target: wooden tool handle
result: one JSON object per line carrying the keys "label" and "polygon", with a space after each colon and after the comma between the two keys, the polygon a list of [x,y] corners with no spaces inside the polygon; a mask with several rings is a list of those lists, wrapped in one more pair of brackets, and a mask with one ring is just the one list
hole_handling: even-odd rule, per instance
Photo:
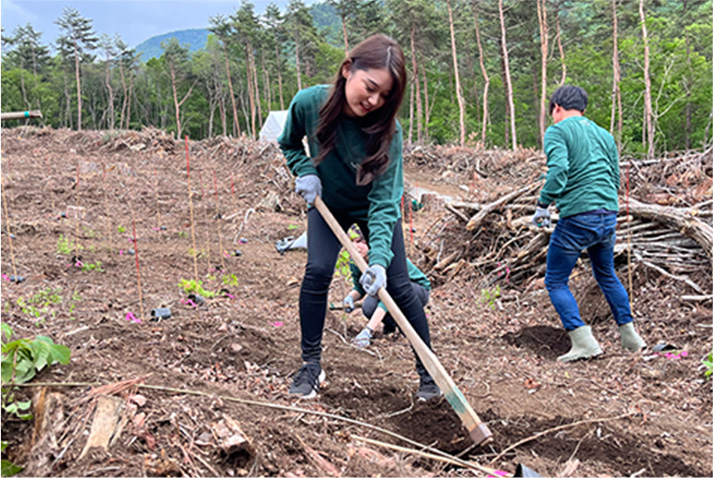
{"label": "wooden tool handle", "polygon": [[[492,440],[492,434],[486,425],[481,421],[430,348],[428,348],[399,308],[385,288],[380,288],[378,294],[379,299],[383,302],[392,316],[415,350],[427,370],[445,395],[447,400],[458,415],[469,433],[476,446]],[[321,197],[317,196],[314,204],[344,248],[348,251],[352,259],[362,273],[368,268],[368,264],[359,253],[352,242],[331,213]]]}

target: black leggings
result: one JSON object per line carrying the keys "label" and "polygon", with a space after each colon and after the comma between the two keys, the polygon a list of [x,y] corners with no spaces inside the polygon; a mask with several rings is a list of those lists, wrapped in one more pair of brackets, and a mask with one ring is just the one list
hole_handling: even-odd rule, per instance
{"label": "black leggings", "polygon": [[[328,300],[328,293],[341,245],[319,212],[315,208],[311,208],[308,214],[308,260],[300,294],[299,312],[302,337],[301,342],[303,362],[319,362],[321,358],[321,344]],[[406,259],[401,221],[399,219],[394,228],[391,250],[394,256],[387,270],[387,290],[425,344],[430,348],[430,335],[427,321],[422,304],[414,292],[407,272]],[[346,231],[355,221],[351,218],[334,214],[342,229]],[[365,238],[369,238],[368,224],[356,221]],[[421,374],[424,369],[417,355],[416,358],[417,368]]]}

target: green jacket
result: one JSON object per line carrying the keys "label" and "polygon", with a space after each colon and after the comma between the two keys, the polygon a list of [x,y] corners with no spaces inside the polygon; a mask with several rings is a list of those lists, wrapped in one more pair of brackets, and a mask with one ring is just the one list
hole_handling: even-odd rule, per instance
{"label": "green jacket", "polygon": [[[431,284],[427,276],[419,269],[407,258],[407,270],[410,281],[420,285],[427,290],[431,290]],[[352,260],[349,265],[353,283],[353,290],[357,291],[363,298],[366,294],[359,281],[361,277],[362,273]],[[384,304],[380,300],[378,306],[385,310],[387,310]]]}
{"label": "green jacket", "polygon": [[555,201],[562,218],[599,209],[618,211],[618,190],[620,183],[620,177],[617,148],[613,136],[608,132],[584,116],[574,116],[566,119],[548,128],[545,134],[544,147],[547,158],[548,171],[545,184],[541,191],[539,201],[547,205]]}
{"label": "green jacket", "polygon": [[319,119],[319,112],[329,93],[330,85],[318,85],[299,91],[291,102],[283,132],[277,141],[287,160],[288,167],[295,176],[300,177],[310,174],[317,174],[323,182],[322,198],[331,211],[345,213],[355,221],[365,221],[369,229],[368,243],[370,247],[369,264],[388,267],[393,257],[391,250],[393,231],[400,214],[399,204],[403,189],[402,129],[398,121],[389,153],[390,162],[385,172],[377,177],[367,186],[356,186],[356,168],[366,156],[365,147],[367,136],[361,129],[358,118],[341,117],[334,149],[316,168],[311,158],[307,156],[302,141],[306,135],[311,157],[317,157],[320,148],[316,136]]}

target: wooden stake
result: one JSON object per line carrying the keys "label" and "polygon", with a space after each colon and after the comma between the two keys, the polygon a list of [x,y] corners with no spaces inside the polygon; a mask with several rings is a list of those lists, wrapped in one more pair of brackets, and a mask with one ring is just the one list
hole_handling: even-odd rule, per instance
{"label": "wooden stake", "polygon": [[137,278],[137,285],[139,300],[141,320],[144,321],[144,311],[142,295],[142,290],[140,276],[139,256],[138,245],[136,230],[135,219],[133,207],[131,207],[132,220],[133,232],[133,237]]}
{"label": "wooden stake", "polygon": [[14,254],[13,243],[10,224],[10,219],[9,215],[8,202],[6,198],[4,184],[2,180],[2,176],[0,176],[0,189],[2,189],[2,198],[4,206],[7,236],[9,241],[11,262],[14,277],[17,279],[16,264]]}
{"label": "wooden stake", "polygon": [[78,193],[79,195],[80,172],[79,160],[77,160],[76,165],[76,172],[75,195],[75,211],[76,215],[75,228],[75,238],[79,244],[79,225],[80,219],[79,202]]}
{"label": "wooden stake", "polygon": [[215,170],[213,170],[214,187],[216,200],[216,223],[219,242],[219,254],[221,262],[222,271],[225,273],[226,271],[224,257],[224,251],[222,242],[221,227],[220,206],[218,189],[217,184],[217,178]]}
{"label": "wooden stake", "polygon": [[194,279],[197,285],[198,283],[197,253],[195,237],[194,218],[194,212],[192,198],[192,194],[190,176],[189,148],[188,143],[188,137],[186,134],[185,139],[185,146],[187,170],[187,178],[188,196],[190,212],[190,222],[192,242],[193,251],[194,273]]}
{"label": "wooden stake", "polygon": [[202,180],[202,174],[200,170],[198,170],[198,174],[199,182],[201,190],[201,200],[204,206],[205,224],[205,243],[206,255],[210,268],[211,260],[210,236],[210,232],[208,229],[208,224],[210,223],[209,214],[209,209],[205,201],[205,193]]}
{"label": "wooden stake", "polygon": [[112,235],[111,219],[109,214],[108,203],[108,195],[106,183],[106,174],[107,172],[106,165],[103,165],[103,179],[104,199],[105,221],[105,227],[107,231],[108,245],[108,249],[111,253],[113,240]]}
{"label": "wooden stake", "polygon": [[156,206],[157,222],[157,226],[159,233],[161,229],[161,222],[159,202],[159,184],[157,171],[156,169],[154,170],[155,184],[154,182],[155,188]]}

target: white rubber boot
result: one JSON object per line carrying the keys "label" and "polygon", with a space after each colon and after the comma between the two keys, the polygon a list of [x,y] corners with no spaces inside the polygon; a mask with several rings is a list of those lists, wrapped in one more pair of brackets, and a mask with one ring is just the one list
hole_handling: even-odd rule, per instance
{"label": "white rubber boot", "polygon": [[629,351],[636,352],[647,346],[646,343],[636,331],[632,322],[619,326],[619,330],[621,337],[622,348]]}
{"label": "white rubber boot", "polygon": [[590,358],[602,354],[602,350],[593,335],[590,326],[582,326],[569,332],[568,331],[572,345],[571,349],[568,353],[557,358],[558,361],[564,362],[568,362],[577,360]]}

